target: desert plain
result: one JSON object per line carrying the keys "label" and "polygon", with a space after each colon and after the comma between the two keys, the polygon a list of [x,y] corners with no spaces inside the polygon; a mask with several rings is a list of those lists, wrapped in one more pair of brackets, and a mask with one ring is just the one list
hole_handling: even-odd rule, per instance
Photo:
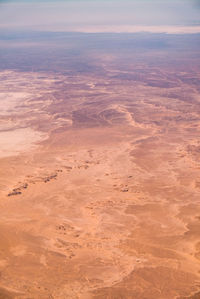
{"label": "desert plain", "polygon": [[[137,54],[139,58],[129,59],[135,53],[128,53],[129,57],[121,62],[121,55],[102,52],[91,55],[90,60],[97,62],[92,69],[72,71],[73,66],[69,64],[67,71],[50,71],[47,67],[43,69],[20,69],[16,66],[1,66],[0,77],[0,252],[0,298],[35,299],[59,298],[102,299],[200,299],[200,88],[200,71],[195,54],[188,60],[186,51],[180,58],[178,53],[175,63],[165,57],[166,53],[159,50],[158,54]],[[162,64],[163,56],[167,62]]]}

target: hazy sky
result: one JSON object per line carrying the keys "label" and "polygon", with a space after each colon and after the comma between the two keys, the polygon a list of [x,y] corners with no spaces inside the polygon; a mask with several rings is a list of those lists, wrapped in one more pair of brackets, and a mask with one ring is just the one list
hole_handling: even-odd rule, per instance
{"label": "hazy sky", "polygon": [[94,32],[129,32],[142,31],[165,32],[200,32],[200,0],[53,0],[18,0],[4,1],[0,0],[0,29],[23,30],[67,31]]}

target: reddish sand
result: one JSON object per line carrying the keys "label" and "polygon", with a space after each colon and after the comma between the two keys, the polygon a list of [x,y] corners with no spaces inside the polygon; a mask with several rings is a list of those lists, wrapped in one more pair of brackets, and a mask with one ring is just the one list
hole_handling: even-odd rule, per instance
{"label": "reddish sand", "polygon": [[[86,299],[90,298],[179,299],[195,299],[200,298],[200,146],[199,138],[200,134],[200,99],[198,91],[180,79],[176,81],[168,70],[164,70],[156,76],[148,69],[144,69],[149,84],[143,82],[126,80],[122,82],[120,77],[105,78],[82,75],[71,77],[59,75],[55,78],[49,74],[34,73],[1,72],[4,79],[0,89],[0,99],[13,96],[7,107],[5,100],[1,111],[0,136],[3,147],[0,151],[0,236],[0,298],[77,298]],[[197,72],[188,75],[199,77]]]}

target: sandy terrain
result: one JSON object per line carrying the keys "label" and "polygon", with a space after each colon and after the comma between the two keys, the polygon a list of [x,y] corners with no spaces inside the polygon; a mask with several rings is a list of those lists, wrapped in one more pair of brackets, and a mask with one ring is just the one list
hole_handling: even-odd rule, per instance
{"label": "sandy terrain", "polygon": [[145,78],[136,79],[141,70],[128,71],[123,73],[115,69],[108,69],[108,77],[83,75],[71,76],[42,73],[9,71],[1,72],[0,103],[1,110],[0,135],[0,237],[0,298],[43,298],[77,298],[84,299],[95,298],[116,299],[120,298],[149,299],[200,299],[200,139],[200,96],[195,84],[190,82],[200,78],[200,74],[194,69],[186,74],[179,70],[175,77],[169,69],[158,70],[146,67],[143,72]]}

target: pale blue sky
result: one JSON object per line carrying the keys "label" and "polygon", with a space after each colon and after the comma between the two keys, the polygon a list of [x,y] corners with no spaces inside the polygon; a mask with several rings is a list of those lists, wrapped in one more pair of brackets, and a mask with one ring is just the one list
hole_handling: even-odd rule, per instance
{"label": "pale blue sky", "polygon": [[43,0],[30,0],[16,1],[18,0],[4,1],[0,0],[0,29],[23,30],[67,31],[94,32],[133,32],[137,31],[174,32],[178,31],[193,32],[200,32],[200,0],[57,0],[53,1]]}

